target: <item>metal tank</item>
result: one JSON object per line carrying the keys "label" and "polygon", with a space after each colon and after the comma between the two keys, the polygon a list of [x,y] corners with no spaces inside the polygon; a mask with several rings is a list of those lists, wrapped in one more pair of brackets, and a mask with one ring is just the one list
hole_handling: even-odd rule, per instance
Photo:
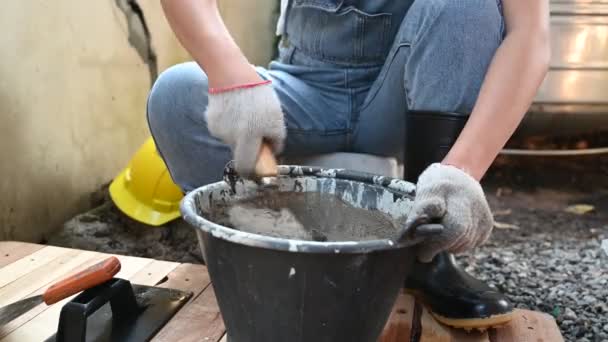
{"label": "metal tank", "polygon": [[549,71],[537,94],[534,103],[517,133],[519,135],[542,134],[554,135],[578,133],[593,130],[608,130],[608,0],[551,0],[551,44],[552,54]]}

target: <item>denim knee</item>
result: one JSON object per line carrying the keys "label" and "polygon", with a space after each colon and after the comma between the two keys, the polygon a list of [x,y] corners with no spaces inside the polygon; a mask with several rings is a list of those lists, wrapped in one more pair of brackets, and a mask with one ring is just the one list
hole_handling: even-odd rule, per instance
{"label": "denim knee", "polygon": [[187,62],[170,67],[159,75],[150,92],[148,97],[147,110],[148,122],[152,133],[155,137],[165,131],[171,131],[175,132],[178,126],[191,124],[193,121],[200,124],[205,124],[204,114],[207,104],[207,99],[208,81],[207,77],[197,64],[193,62]]}
{"label": "denim knee", "polygon": [[450,111],[469,114],[475,103],[487,69],[502,40],[503,21],[498,0],[425,0],[414,2],[403,23],[400,34],[400,44],[408,47],[402,58],[406,59],[404,71],[404,87],[406,91],[408,109]]}
{"label": "denim knee", "polygon": [[196,63],[191,62],[174,66],[161,73],[149,94],[147,112],[149,127],[156,144],[157,150],[165,162],[173,180],[185,193],[199,186],[219,180],[223,168],[230,156],[230,149],[209,134],[204,116],[208,101],[208,84],[207,77]]}
{"label": "denim knee", "polygon": [[417,2],[417,5],[422,6],[431,20],[423,24],[431,24],[440,30],[451,34],[447,36],[456,36],[471,40],[474,44],[477,39],[490,40],[497,42],[502,40],[504,25],[502,15],[501,0],[426,0]]}

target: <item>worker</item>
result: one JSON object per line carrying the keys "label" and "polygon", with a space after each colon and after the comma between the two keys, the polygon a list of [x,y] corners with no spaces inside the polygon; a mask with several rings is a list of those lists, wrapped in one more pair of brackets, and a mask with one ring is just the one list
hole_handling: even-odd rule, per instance
{"label": "worker", "polygon": [[[436,144],[441,135],[432,129],[454,121],[465,128],[458,129],[452,145],[441,160],[431,160],[417,179],[417,192],[407,225],[426,219],[438,220],[445,228],[441,234],[426,241],[419,248],[416,270],[405,282],[405,288],[415,294],[441,322],[457,327],[484,328],[505,323],[511,319],[513,307],[504,295],[464,271],[454,260],[453,254],[470,250],[484,242],[493,228],[493,218],[479,181],[521,121],[546,73],[550,57],[548,0],[281,0],[277,30],[280,39],[277,58],[266,68],[252,66],[234,41],[221,18],[216,0],[163,0],[162,5],[169,24],[194,61],[174,66],[163,72],[155,82],[148,99],[148,120],[152,135],[174,181],[186,192],[221,179],[223,167],[233,158],[237,171],[245,175],[252,174],[261,142],[268,141],[275,154],[286,157],[337,152],[357,152],[403,159],[404,149],[413,150]],[[408,134],[417,134],[419,146],[404,146]],[[261,33],[252,28],[249,38],[254,41]]]}

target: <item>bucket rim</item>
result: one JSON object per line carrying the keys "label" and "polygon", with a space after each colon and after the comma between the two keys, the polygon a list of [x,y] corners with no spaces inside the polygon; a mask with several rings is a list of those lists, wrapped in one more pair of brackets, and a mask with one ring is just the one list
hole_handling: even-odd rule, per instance
{"label": "bucket rim", "polygon": [[[196,229],[210,234],[216,238],[235,243],[249,246],[291,252],[318,253],[366,253],[374,251],[386,250],[410,247],[420,242],[422,238],[406,239],[399,242],[389,239],[381,239],[358,241],[346,241],[324,242],[279,238],[242,231],[227,227],[208,220],[197,213],[196,202],[195,198],[199,193],[212,191],[218,188],[224,189],[227,185],[223,180],[196,188],[185,195],[180,204],[180,210],[184,219]],[[279,165],[277,177],[265,177],[269,179],[283,177],[297,177],[308,176],[318,178],[330,178],[353,181],[383,187],[406,198],[413,200],[415,193],[415,185],[404,180],[362,172],[344,169],[286,165]]]}

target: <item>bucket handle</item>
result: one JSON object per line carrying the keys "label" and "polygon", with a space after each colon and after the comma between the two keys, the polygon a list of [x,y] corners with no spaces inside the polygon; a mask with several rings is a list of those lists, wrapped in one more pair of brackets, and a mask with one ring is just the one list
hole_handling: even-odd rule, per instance
{"label": "bucket handle", "polygon": [[415,220],[402,228],[398,234],[396,240],[397,242],[401,242],[407,240],[424,239],[441,234],[445,228],[442,224],[436,222],[425,215],[419,217]]}

